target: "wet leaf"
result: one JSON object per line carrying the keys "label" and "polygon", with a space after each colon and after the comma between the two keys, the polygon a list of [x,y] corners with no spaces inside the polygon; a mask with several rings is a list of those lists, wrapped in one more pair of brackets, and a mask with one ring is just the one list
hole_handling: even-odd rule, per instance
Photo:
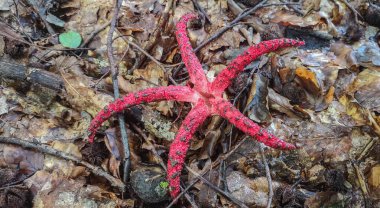
{"label": "wet leaf", "polygon": [[251,88],[250,92],[251,96],[254,96],[252,100],[247,104],[248,117],[252,120],[259,123],[266,123],[270,122],[271,118],[271,115],[268,108],[268,85],[269,81],[268,78],[261,74],[258,74],[254,79],[254,83]]}

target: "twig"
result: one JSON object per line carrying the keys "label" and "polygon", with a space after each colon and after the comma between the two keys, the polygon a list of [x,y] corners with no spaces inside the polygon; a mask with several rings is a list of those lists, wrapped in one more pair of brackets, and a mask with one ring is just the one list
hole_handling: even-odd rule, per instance
{"label": "twig", "polygon": [[44,7],[45,11],[41,10],[40,7],[36,1],[37,0],[28,0],[28,2],[34,9],[40,17],[49,33],[51,34],[49,35],[55,35],[56,33],[52,27],[47,21],[46,19],[47,17],[45,13],[44,13],[46,10]]}
{"label": "twig", "polygon": [[82,160],[82,159],[76,157],[72,155],[55,149],[49,146],[42,144],[29,142],[21,139],[15,138],[4,137],[0,137],[0,143],[3,143],[16,145],[20,146],[24,148],[33,149],[46,154],[72,161],[83,166],[84,166],[90,170],[93,174],[98,176],[103,177],[108,181],[110,182],[111,186],[118,188],[120,191],[124,192],[126,188],[124,184],[121,180],[116,178],[104,171],[100,168]]}
{"label": "twig", "polygon": [[[289,7],[295,11],[293,12],[295,12],[303,16],[306,14],[304,12],[293,5],[286,5]],[[285,0],[279,0],[284,3],[290,3]]]}
{"label": "twig", "polygon": [[158,161],[162,168],[166,171],[167,169],[162,158],[158,153],[154,145],[148,138],[144,133],[138,126],[133,123],[131,123],[131,127],[136,131],[137,131],[137,133],[141,135],[145,141],[151,148],[151,150],[155,156],[158,160]]}
{"label": "twig", "polygon": [[[165,26],[168,21],[170,16],[169,13],[173,5],[173,0],[167,0],[165,7],[165,9],[162,14],[157,25],[158,25],[156,29],[153,33],[152,36],[153,38],[146,44],[145,51],[150,51],[155,46],[158,41],[158,39],[164,30]],[[141,66],[144,62],[146,58],[144,55],[147,55],[144,53],[138,62],[132,70],[133,70],[138,67],[142,67]]]}
{"label": "twig", "polygon": [[270,208],[271,206],[272,201],[274,193],[273,190],[273,186],[271,177],[270,172],[269,166],[266,159],[263,147],[263,146],[260,142],[259,147],[260,153],[262,161],[265,167],[266,175],[268,183],[268,188],[269,190],[267,204],[267,208]]}
{"label": "twig", "polygon": [[205,18],[207,22],[211,24],[211,21],[209,17],[205,11],[200,5],[198,2],[198,0],[192,0],[192,1],[194,5],[200,12]]}
{"label": "twig", "polygon": [[364,177],[363,174],[358,165],[356,162],[356,161],[351,160],[351,163],[355,170],[355,171],[359,185],[360,188],[362,192],[365,204],[365,207],[369,207],[370,203],[369,200],[370,198],[367,185]]}
{"label": "twig", "polygon": [[[213,168],[220,164],[223,160],[225,160],[230,156],[245,142],[248,137],[247,135],[243,140],[242,140],[232,149],[226,154],[220,156],[211,164],[210,164],[204,168],[204,171],[198,175],[203,176],[206,174]],[[200,178],[198,177],[194,179],[193,180],[185,189],[181,190],[183,191],[165,208],[171,208],[183,194],[184,194],[200,180]]]}
{"label": "twig", "polygon": [[0,28],[2,28],[2,30],[0,30],[0,35],[12,40],[15,40],[21,43],[23,43],[27,45],[36,47],[40,49],[45,49],[49,51],[65,51],[84,50],[93,50],[93,48],[56,48],[40,46],[31,42],[29,42],[23,39],[23,37],[18,34],[18,33],[14,31],[16,29],[14,29],[8,25],[2,22],[0,22]]}
{"label": "twig", "polygon": [[229,23],[220,30],[214,34],[209,38],[194,49],[194,52],[198,52],[201,49],[206,45],[217,38],[235,25],[236,23],[258,9],[263,7],[267,0],[263,0],[255,6],[249,9],[244,11],[237,16],[234,20]]}
{"label": "twig", "polygon": [[1,190],[5,188],[7,188],[15,186],[21,183],[27,179],[33,176],[36,172],[34,172],[21,179],[16,181],[12,182],[2,185],[4,187],[0,188],[0,190]]}
{"label": "twig", "polygon": [[[29,42],[32,42],[32,40],[30,36],[26,33],[25,32],[24,26],[23,25],[20,20],[20,14],[19,16],[18,5],[21,4],[17,1],[16,3],[16,0],[13,0],[13,2],[15,9],[15,16],[17,20],[17,22],[19,26],[21,33],[27,38]],[[25,6],[24,4],[23,6]]]}
{"label": "twig", "polygon": [[369,153],[373,148],[379,141],[380,133],[380,126],[378,125],[371,112],[367,109],[368,118],[369,120],[368,125],[372,127],[374,131],[377,135],[377,137],[372,138],[366,145],[365,147],[356,160],[359,161],[361,161],[367,153]]}
{"label": "twig", "polygon": [[[118,14],[123,1],[121,0],[117,0],[114,7],[114,14],[112,18],[110,28],[108,33],[107,42],[107,51],[110,68],[110,69],[112,73],[112,78],[114,94],[114,98],[115,100],[119,98],[120,96],[118,84],[118,68],[116,65],[113,55],[113,49],[112,45],[113,39],[113,34],[115,30],[116,24],[118,18]],[[130,155],[128,138],[125,126],[125,121],[123,115],[119,114],[117,114],[120,127],[121,137],[124,148],[123,175],[123,182],[127,182],[129,178],[130,160]]]}
{"label": "twig", "polygon": [[[135,130],[142,136],[145,141],[150,146],[153,153],[159,161],[160,165],[166,172],[167,168],[164,162],[163,161],[162,157],[160,156],[155,148],[155,146],[151,143],[147,137],[140,128],[136,125],[132,123],[131,125],[134,130]],[[185,192],[185,197],[191,205],[192,207],[196,208],[198,207],[192,200],[190,196],[186,193]],[[182,186],[181,185],[181,190],[184,190]]]}
{"label": "twig", "polygon": [[[97,34],[106,28],[111,24],[112,20],[111,18],[111,20],[104,24],[100,27],[91,33],[88,37],[80,46],[80,48],[84,48]],[[118,19],[122,16],[118,16],[118,18],[116,19]]]}
{"label": "twig", "polygon": [[198,178],[208,185],[208,186],[217,192],[224,197],[228,199],[234,203],[235,204],[239,206],[239,207],[248,208],[245,204],[238,200],[230,194],[229,193],[222,190],[218,187],[213,184],[206,179],[195,171],[191,169],[191,168],[186,165],[186,169],[193,174]]}
{"label": "twig", "polygon": [[358,18],[358,14],[360,17],[360,18],[364,19],[358,11],[354,8],[345,0],[339,0],[342,2],[350,9],[354,16],[355,22],[356,23],[358,24],[359,23]]}
{"label": "twig", "polygon": [[[131,45],[137,49],[147,57],[157,64],[165,73],[165,75],[167,75],[169,71],[164,67],[172,67],[179,66],[183,63],[169,65],[165,64],[164,64],[160,62],[152,56],[146,51],[138,45],[135,43],[126,39],[124,34],[123,36],[119,36],[116,38],[115,39],[122,37],[124,41]],[[173,84],[174,85],[178,85],[178,83],[170,76],[169,75],[169,79]]]}
{"label": "twig", "polygon": [[18,185],[13,185],[2,187],[0,187],[0,191],[5,190],[12,188],[17,188],[26,189],[30,189],[23,184],[16,184]]}
{"label": "twig", "polygon": [[[137,44],[132,41],[128,40],[125,37],[124,39],[125,35],[121,35],[123,36],[120,36],[116,38],[115,39],[119,38],[119,37],[123,37],[123,40],[137,49],[146,56],[150,59],[166,72],[167,71],[165,67],[166,65],[160,62],[152,56],[146,51]],[[168,65],[168,67],[172,67],[172,65]]]}
{"label": "twig", "polygon": [[10,63],[2,60],[4,58],[0,58],[0,77],[14,80],[18,82],[22,82],[30,84],[38,84],[53,90],[57,92],[61,92],[65,89],[63,80],[55,74],[41,69],[30,67],[25,66],[20,64]]}

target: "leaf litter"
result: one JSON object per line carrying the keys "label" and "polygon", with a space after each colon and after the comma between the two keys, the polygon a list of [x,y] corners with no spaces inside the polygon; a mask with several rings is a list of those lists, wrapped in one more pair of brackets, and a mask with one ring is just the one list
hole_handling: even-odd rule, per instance
{"label": "leaf litter", "polygon": [[[259,9],[203,48],[197,53],[211,81],[233,58],[227,52],[247,47],[271,36],[297,38],[307,41],[304,48],[287,50],[263,57],[246,69],[246,75],[232,83],[238,87],[224,95],[230,99],[252,119],[265,125],[271,133],[301,145],[300,149],[290,152],[264,148],[271,173],[274,192],[271,207],[279,207],[362,206],[379,206],[380,175],[379,166],[380,100],[379,91],[379,43],[376,39],[380,25],[374,16],[380,4],[366,1],[323,1],[303,1],[301,5],[276,5]],[[4,3],[1,8],[0,21],[10,27],[1,28],[0,61],[28,65],[33,64],[60,77],[65,87],[60,93],[39,84],[2,77],[10,69],[0,68],[0,136],[24,140],[36,143],[43,143],[88,161],[99,161],[98,166],[108,171],[115,177],[120,177],[121,145],[118,127],[111,133],[106,133],[119,124],[112,118],[98,135],[101,151],[94,149],[84,141],[91,118],[112,100],[112,85],[110,77],[101,78],[109,69],[108,64],[99,64],[107,60],[106,45],[108,26],[94,36],[86,46],[88,50],[60,50],[58,38],[49,34],[46,24],[53,23],[21,4]],[[120,68],[119,81],[123,95],[153,86],[167,86],[174,80],[179,85],[187,85],[186,69],[167,67],[180,62],[174,35],[174,25],[184,13],[199,11],[192,1],[152,1],[124,1],[114,38],[114,55]],[[30,190],[31,195],[19,195],[25,204],[32,203],[36,207],[62,207],[75,202],[75,206],[86,207],[96,205],[130,207],[146,203],[133,192],[129,190],[125,199],[103,179],[93,175],[83,167],[72,162],[11,145],[1,144],[0,164],[2,177],[11,173],[16,177],[7,177],[1,188],[17,180]],[[257,144],[248,140],[235,151],[235,146],[244,136],[228,123],[213,119],[198,129],[186,163],[200,173],[205,171],[213,161],[232,151],[230,158],[224,158],[223,164],[204,176],[216,186],[226,187],[231,196],[250,206],[266,207],[268,202],[268,182]],[[190,106],[174,102],[159,102],[126,110],[128,135],[130,139],[132,171],[159,165],[153,153],[154,148],[166,162],[169,145]],[[82,35],[84,41],[112,17],[112,2],[106,1],[71,0],[64,2],[54,2],[49,14],[65,22],[63,28],[52,26],[59,33],[72,30]],[[203,20],[189,25],[190,40],[195,47],[217,32],[247,7],[243,1],[197,1],[212,22]],[[195,203],[203,206],[224,207],[236,207],[230,199],[218,194],[205,183],[199,182],[188,192],[197,197]],[[161,68],[149,59],[136,66],[143,54],[124,40],[132,41],[144,48],[151,40],[166,6],[170,6],[169,18],[149,53],[161,63]],[[153,141],[153,147],[149,146],[131,124],[135,125]],[[189,185],[195,176],[190,172],[184,173],[183,182]],[[1,206],[11,205],[14,201],[0,197]],[[171,201],[163,201],[156,206],[166,207]],[[212,197],[212,204],[204,203],[205,197]],[[292,7],[298,8],[304,15],[299,15]],[[9,195],[19,189],[10,187]],[[267,1],[278,4],[284,1]],[[183,199],[180,204],[189,203]],[[101,154],[108,150],[111,154]],[[238,174],[241,180],[235,179]]]}

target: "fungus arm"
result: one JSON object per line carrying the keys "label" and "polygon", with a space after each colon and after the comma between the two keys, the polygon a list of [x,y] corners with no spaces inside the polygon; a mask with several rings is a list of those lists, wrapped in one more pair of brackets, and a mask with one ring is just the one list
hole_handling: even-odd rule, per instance
{"label": "fungus arm", "polygon": [[222,99],[214,100],[214,108],[212,113],[218,114],[226,119],[242,131],[253,137],[253,138],[267,146],[277,149],[281,149],[286,150],[297,149],[294,145],[286,142],[280,139],[269,133],[257,124],[245,116],[237,109],[233,105],[227,101]]}
{"label": "fungus arm", "polygon": [[180,177],[183,166],[188,149],[190,140],[198,128],[210,114],[207,106],[202,102],[200,102],[192,109],[184,120],[174,140],[171,145],[169,153],[168,168],[167,173],[168,173],[167,177],[170,187],[170,195],[174,198],[179,194],[180,190]]}
{"label": "fungus arm", "polygon": [[150,88],[133,93],[131,93],[123,97],[116,100],[109,104],[102,110],[97,114],[91,122],[88,130],[90,134],[89,136],[89,140],[91,143],[94,139],[97,130],[101,125],[104,122],[109,119],[112,115],[116,113],[121,112],[127,108],[146,102],[146,103],[164,100],[173,100],[189,102],[194,102],[195,98],[194,92],[191,88],[182,86],[169,86],[167,87],[162,87]]}
{"label": "fungus arm", "polygon": [[207,80],[201,64],[196,56],[190,43],[189,39],[187,35],[187,22],[198,17],[192,13],[188,13],[182,17],[176,26],[176,37],[183,61],[188,71],[190,77],[190,81],[194,84],[194,88],[200,91],[204,91],[208,85],[208,81]]}
{"label": "fungus arm", "polygon": [[280,48],[284,48],[294,46],[300,46],[305,44],[304,41],[300,41],[291,39],[287,39],[277,39],[266,41],[261,42],[258,44],[250,47],[244,52],[236,58],[224,69],[220,73],[212,84],[211,87],[212,91],[216,93],[221,93],[230,85],[234,78],[236,78],[238,74],[242,72],[247,65],[260,56],[264,54],[269,52],[274,51]]}

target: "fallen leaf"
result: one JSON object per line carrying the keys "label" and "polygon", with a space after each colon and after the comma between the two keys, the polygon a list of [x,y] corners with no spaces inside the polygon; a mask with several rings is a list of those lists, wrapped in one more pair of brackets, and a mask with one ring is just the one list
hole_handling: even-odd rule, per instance
{"label": "fallen leaf", "polygon": [[380,111],[380,71],[376,71],[368,69],[366,69],[361,72],[358,75],[355,80],[352,84],[351,89],[351,94],[353,91],[355,97],[360,105],[363,107],[372,111]]}
{"label": "fallen leaf", "polygon": [[[85,169],[85,167],[79,166],[78,166],[71,161],[64,160],[51,155],[46,155],[45,157],[44,166],[44,170],[59,173],[69,178],[76,178],[80,176],[87,175]],[[80,159],[82,158],[79,148],[75,145],[71,143],[65,143],[58,141],[54,141],[51,145],[53,148],[58,150],[62,152],[70,154]]]}
{"label": "fallen leaf", "polygon": [[63,33],[59,35],[59,40],[61,44],[65,47],[70,48],[75,48],[79,47],[82,41],[82,39],[79,33],[72,31],[68,31],[70,32]]}
{"label": "fallen leaf", "polygon": [[[233,170],[227,177],[227,184],[228,188],[232,195],[238,200],[249,206],[256,205],[254,206],[262,207],[266,206],[268,198],[268,180],[264,177],[260,177],[253,179],[248,178],[239,172]],[[280,183],[276,182],[277,181],[272,181],[273,189],[280,187]]]}
{"label": "fallen leaf", "polygon": [[269,81],[267,77],[266,78],[263,74],[259,74],[255,76],[254,81],[251,87],[250,94],[250,96],[254,96],[253,98],[249,99],[247,103],[248,103],[245,111],[248,111],[248,117],[252,120],[259,123],[268,123],[270,122],[272,118],[268,108],[268,85]]}
{"label": "fallen leaf", "polygon": [[314,95],[320,95],[321,91],[318,81],[316,77],[315,73],[309,70],[305,67],[301,66],[302,67],[298,67],[295,71],[296,76],[299,78],[302,85],[308,92]]}

